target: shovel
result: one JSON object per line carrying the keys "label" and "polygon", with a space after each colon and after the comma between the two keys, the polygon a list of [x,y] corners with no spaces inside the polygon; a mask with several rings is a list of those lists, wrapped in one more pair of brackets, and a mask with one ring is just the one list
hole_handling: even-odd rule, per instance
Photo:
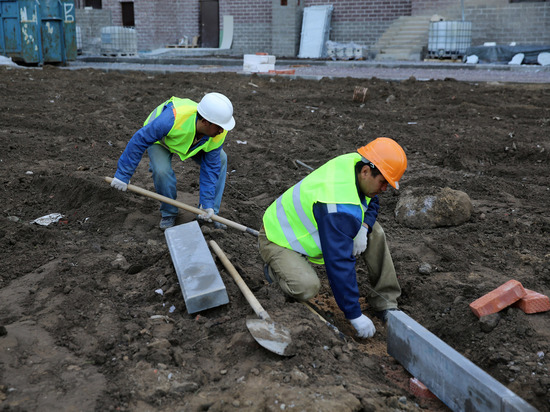
{"label": "shovel", "polygon": [[[186,204],[144,189],[134,185],[128,184],[127,187],[128,190],[160,201],[169,204],[198,215],[204,214],[203,210],[190,206]],[[224,224],[228,226],[253,235],[257,237],[260,235],[258,231],[219,216],[213,215],[210,219]],[[113,178],[109,177],[105,177],[104,180],[108,183],[112,182]]]}
{"label": "shovel", "polygon": [[264,309],[248,287],[242,278],[215,241],[212,240],[208,243],[235,281],[248,302],[252,307],[259,319],[247,319],[246,323],[249,330],[256,341],[262,346],[270,351],[283,356],[291,356],[294,354],[289,346],[291,342],[290,332],[284,327],[275,323]]}

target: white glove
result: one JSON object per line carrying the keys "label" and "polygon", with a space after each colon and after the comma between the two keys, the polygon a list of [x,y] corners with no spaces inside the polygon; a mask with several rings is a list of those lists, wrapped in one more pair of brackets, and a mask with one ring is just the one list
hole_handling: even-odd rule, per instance
{"label": "white glove", "polygon": [[211,217],[214,215],[214,211],[213,208],[211,208],[203,209],[202,206],[200,206],[198,207],[206,213],[197,215],[197,218],[204,221],[211,222],[213,222],[212,221]]}
{"label": "white glove", "polygon": [[358,233],[354,239],[353,250],[353,256],[357,256],[361,254],[366,250],[367,246],[367,236],[368,232],[367,228],[363,225],[361,225],[361,227]]}
{"label": "white glove", "polygon": [[127,190],[127,184],[115,177],[112,181],[110,186],[118,190],[125,191]]}
{"label": "white glove", "polygon": [[361,316],[355,319],[349,320],[353,326],[357,331],[357,336],[363,338],[368,338],[373,337],[376,331],[375,327],[372,321],[366,316],[362,314]]}

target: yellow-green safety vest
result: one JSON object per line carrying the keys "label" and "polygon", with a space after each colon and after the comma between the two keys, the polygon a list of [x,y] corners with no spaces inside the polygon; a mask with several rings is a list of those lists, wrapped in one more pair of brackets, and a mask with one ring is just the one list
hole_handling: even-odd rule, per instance
{"label": "yellow-green safety vest", "polygon": [[[361,160],[361,156],[357,153],[351,153],[336,157],[316,170],[286,191],[268,207],[263,217],[263,223],[267,238],[272,242],[307,256],[312,262],[320,264],[324,263],[318,230],[318,226],[313,213],[313,205],[318,202],[329,204],[348,204],[360,206],[362,211],[361,219],[363,222],[365,209],[361,202],[356,183],[355,164]],[[367,205],[371,200],[366,196]]]}
{"label": "yellow-green safety vest", "polygon": [[195,137],[196,131],[196,125],[197,103],[189,99],[184,99],[176,97],[172,97],[153,110],[144,123],[146,125],[155,119],[162,111],[166,105],[172,101],[175,120],[173,126],[167,135],[155,144],[161,144],[171,152],[178,154],[182,161],[193,156],[201,150],[206,152],[214,150],[222,145],[227,134],[226,130],[219,134],[210,138],[203,144],[196,147],[191,151],[189,151]]}

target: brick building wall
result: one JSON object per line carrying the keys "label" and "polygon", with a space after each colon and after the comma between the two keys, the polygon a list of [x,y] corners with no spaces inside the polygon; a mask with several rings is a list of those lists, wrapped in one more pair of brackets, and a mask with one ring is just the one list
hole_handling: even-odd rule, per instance
{"label": "brick building wall", "polygon": [[440,14],[445,12],[450,9],[461,10],[461,0],[412,0],[411,14],[413,15],[436,14]]}
{"label": "brick building wall", "polygon": [[485,42],[496,42],[500,44],[515,42],[519,45],[550,45],[550,2],[538,2],[526,3],[505,3],[498,5],[483,5],[465,9],[465,20],[472,22],[472,45],[481,45]]}
{"label": "brick building wall", "polygon": [[120,3],[120,0],[102,0],[102,9],[106,9],[111,11],[111,15],[112,23],[115,26],[122,26],[122,15]]}
{"label": "brick building wall", "polygon": [[283,57],[294,57],[298,55],[301,36],[301,30],[303,14],[303,1],[299,0],[287,0],[285,5],[279,0],[272,0],[271,47],[271,54]]}
{"label": "brick building wall", "polygon": [[[147,50],[164,47],[169,44],[177,44],[185,35],[190,39],[199,33],[199,1],[169,0],[156,1],[144,0],[134,0],[134,17],[137,34],[138,44],[138,50],[142,51]],[[122,26],[122,11],[121,0],[102,0],[102,8],[111,11],[112,24],[116,26]]]}
{"label": "brick building wall", "polygon": [[112,19],[110,11],[104,9],[100,10],[96,9],[76,9],[75,17],[77,25],[80,29],[81,45],[81,50],[83,54],[99,54],[101,47],[101,28],[108,26],[112,26]]}
{"label": "brick building wall", "polygon": [[[288,22],[290,31],[293,23],[299,25],[304,7],[330,4],[334,5],[331,22],[330,40],[341,42],[354,42],[368,46],[374,45],[379,38],[395,19],[401,16],[439,14],[450,19],[461,19],[461,0],[286,0],[287,4],[294,7],[294,20]],[[464,0],[465,18],[473,23],[472,44],[480,44],[487,40],[502,43],[515,41],[519,44],[532,44],[541,45],[550,44],[550,2],[531,2],[511,3],[507,0]],[[200,34],[200,0],[166,0],[160,1],[134,0],[135,23],[138,36],[138,51],[149,50],[177,43],[184,35],[190,38]],[[234,31],[232,49],[234,54],[279,51],[283,43],[276,38],[282,33],[279,26],[281,18],[287,11],[282,10],[283,0],[219,0],[219,28],[223,31],[223,15],[232,15],[234,19]],[[113,25],[122,25],[121,0],[103,0],[103,9],[110,10]],[[291,46],[292,39],[284,38],[286,51]],[[299,43],[300,32],[300,26],[294,31]],[[290,11],[289,20],[293,16]]]}
{"label": "brick building wall", "polygon": [[[246,53],[267,52],[271,52],[272,28],[272,0],[219,0],[220,20],[223,19],[223,15],[229,15],[233,16],[234,24],[234,28],[232,49],[239,53]],[[223,30],[221,21],[219,27]]]}
{"label": "brick building wall", "polygon": [[550,45],[550,2],[535,1],[531,2],[512,3],[508,0],[464,0],[464,10],[460,1],[454,0],[412,0],[412,15],[421,15],[438,14],[449,20],[462,20],[462,10],[464,12],[464,20],[472,22],[472,45],[481,45],[485,42],[495,42],[501,44],[507,44],[514,41],[519,45]]}
{"label": "brick building wall", "polygon": [[364,45],[373,45],[394,20],[400,16],[404,16],[411,15],[411,0],[341,0],[330,2],[319,0],[305,0],[305,6],[309,6],[331,4],[334,6],[332,14],[330,40],[338,42],[353,42]]}

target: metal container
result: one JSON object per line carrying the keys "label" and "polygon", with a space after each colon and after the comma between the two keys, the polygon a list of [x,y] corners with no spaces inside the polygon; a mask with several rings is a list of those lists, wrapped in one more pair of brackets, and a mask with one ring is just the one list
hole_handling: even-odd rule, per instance
{"label": "metal container", "polygon": [[75,8],[73,0],[0,0],[0,54],[10,57],[16,62],[28,64],[61,63],[65,65],[67,61],[76,59],[77,52],[76,41]]}
{"label": "metal container", "polygon": [[101,54],[109,56],[128,56],[137,55],[137,33],[135,28],[115,26],[110,26],[101,28]]}
{"label": "metal container", "polygon": [[471,44],[471,35],[472,23],[467,21],[440,21],[438,22],[430,22],[428,46],[428,57],[444,58],[446,57],[457,58],[464,55],[467,49]]}

